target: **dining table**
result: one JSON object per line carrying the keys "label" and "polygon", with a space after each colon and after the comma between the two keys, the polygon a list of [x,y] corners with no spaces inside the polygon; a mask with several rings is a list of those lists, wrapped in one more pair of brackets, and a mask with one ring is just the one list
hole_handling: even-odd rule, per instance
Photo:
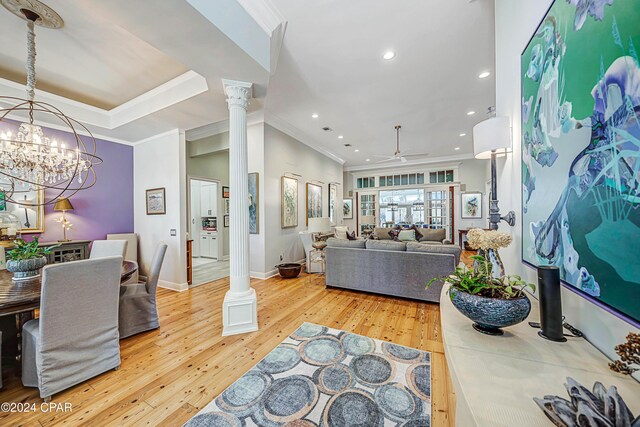
{"label": "dining table", "polygon": [[[0,319],[5,320],[10,316],[15,316],[15,334],[13,339],[3,339],[3,345],[2,354],[8,354],[15,355],[15,359],[18,363],[18,372],[20,371],[21,365],[21,332],[24,324],[35,317],[35,310],[40,308],[41,288],[41,275],[27,280],[15,281],[12,278],[12,273],[6,270],[0,270]],[[136,262],[124,261],[122,267],[120,279],[120,284],[126,283],[134,274],[138,268]],[[4,342],[10,345],[5,349]],[[8,322],[2,322],[4,326]]]}

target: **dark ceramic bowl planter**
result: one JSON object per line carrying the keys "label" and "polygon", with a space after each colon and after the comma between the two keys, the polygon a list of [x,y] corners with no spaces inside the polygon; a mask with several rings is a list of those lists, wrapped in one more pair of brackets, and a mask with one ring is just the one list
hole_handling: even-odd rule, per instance
{"label": "dark ceramic bowl planter", "polygon": [[475,330],[490,335],[501,335],[504,333],[501,328],[515,325],[525,320],[531,311],[531,303],[526,294],[519,298],[505,299],[491,298],[470,294],[451,287],[448,292],[453,304],[461,313],[474,322],[473,326]]}
{"label": "dark ceramic bowl planter", "polygon": [[6,260],[6,266],[7,270],[13,273],[13,280],[17,282],[32,279],[38,277],[40,274],[40,269],[44,267],[47,263],[47,258],[44,256],[21,260]]}
{"label": "dark ceramic bowl planter", "polygon": [[278,269],[280,276],[286,279],[298,277],[301,271],[301,263],[284,263],[276,266]]}

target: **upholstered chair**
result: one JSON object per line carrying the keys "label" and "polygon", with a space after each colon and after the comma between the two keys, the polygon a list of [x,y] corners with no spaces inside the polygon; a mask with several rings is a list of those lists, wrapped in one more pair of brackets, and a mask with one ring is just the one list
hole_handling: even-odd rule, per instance
{"label": "upholstered chair", "polygon": [[123,260],[121,256],[46,265],[42,271],[42,288],[39,319],[34,319],[25,323],[22,333],[22,383],[28,387],[38,387],[41,395],[47,402],[55,394],[111,369],[117,369],[120,365],[120,356],[118,326],[118,299],[121,269]]}
{"label": "upholstered chair", "polygon": [[97,240],[93,242],[89,258],[94,259],[105,257],[116,256],[120,256],[124,259],[127,247],[127,240]]}
{"label": "upholstered chair", "polygon": [[121,286],[120,294],[119,315],[119,323],[120,339],[125,338],[146,331],[159,328],[159,321],[156,303],[156,293],[160,272],[167,248],[167,244],[160,244],[156,249],[146,281],[145,283],[126,284]]}

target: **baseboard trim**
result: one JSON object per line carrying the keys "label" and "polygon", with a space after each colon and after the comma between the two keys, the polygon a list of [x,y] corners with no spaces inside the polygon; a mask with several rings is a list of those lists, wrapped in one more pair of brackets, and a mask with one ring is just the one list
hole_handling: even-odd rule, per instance
{"label": "baseboard trim", "polygon": [[160,281],[159,279],[158,284],[159,287],[179,292],[187,291],[189,287],[188,283],[178,283],[161,280]]}

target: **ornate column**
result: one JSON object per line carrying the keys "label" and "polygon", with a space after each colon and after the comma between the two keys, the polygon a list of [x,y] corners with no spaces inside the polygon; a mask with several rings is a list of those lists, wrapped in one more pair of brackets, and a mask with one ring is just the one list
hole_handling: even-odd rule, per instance
{"label": "ornate column", "polygon": [[249,268],[249,209],[248,176],[247,117],[247,109],[252,93],[252,84],[246,82],[223,80],[229,111],[229,160],[230,182],[230,221],[229,225],[230,267],[230,288],[225,296],[223,304],[223,335],[230,335],[250,332],[258,330],[257,317],[257,302],[255,290],[250,287]]}

